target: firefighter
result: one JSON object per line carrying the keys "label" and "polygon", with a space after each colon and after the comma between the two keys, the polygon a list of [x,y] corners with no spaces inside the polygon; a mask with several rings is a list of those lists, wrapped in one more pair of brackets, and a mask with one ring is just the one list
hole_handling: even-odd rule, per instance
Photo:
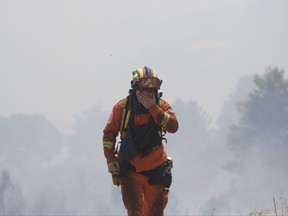
{"label": "firefighter", "polygon": [[[162,83],[154,69],[145,66],[144,67],[132,72],[131,88],[128,96],[114,105],[112,112],[106,125],[103,131],[103,147],[108,166],[108,171],[112,174],[114,184],[121,186],[122,200],[129,216],[160,216],[164,214],[164,210],[168,201],[168,193],[172,180],[172,176],[171,172],[172,162],[165,152],[163,144],[166,140],[164,136],[166,132],[175,133],[178,129],[178,122],[175,114],[168,102],[161,98],[162,93],[158,92]],[[116,146],[116,139],[119,134],[121,141]]]}

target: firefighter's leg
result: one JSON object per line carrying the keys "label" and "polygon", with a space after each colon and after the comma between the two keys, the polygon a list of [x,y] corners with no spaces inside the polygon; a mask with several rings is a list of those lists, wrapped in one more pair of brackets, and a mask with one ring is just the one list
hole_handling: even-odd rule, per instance
{"label": "firefighter's leg", "polygon": [[121,179],[121,187],[122,197],[126,210],[127,208],[128,216],[142,216],[146,215],[144,211],[145,211],[144,206],[144,191],[143,182],[147,181],[147,177],[143,176],[143,175],[132,172],[128,172],[127,176]]}
{"label": "firefighter's leg", "polygon": [[164,185],[159,184],[155,185],[152,185],[147,182],[145,185],[144,190],[145,208],[148,216],[152,216],[156,215],[159,216],[163,216],[164,212],[164,207],[165,209],[168,199],[168,195],[163,186]]}

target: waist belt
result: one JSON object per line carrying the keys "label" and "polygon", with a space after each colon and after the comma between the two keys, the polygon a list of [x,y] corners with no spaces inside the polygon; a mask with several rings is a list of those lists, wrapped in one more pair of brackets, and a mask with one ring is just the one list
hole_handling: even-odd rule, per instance
{"label": "waist belt", "polygon": [[[154,173],[156,173],[162,170],[165,165],[166,162],[164,162],[164,163],[157,167],[150,170],[146,170],[141,172],[137,172],[137,173],[145,176],[149,176]],[[129,163],[128,162],[127,169],[129,171],[136,172],[136,170],[135,166],[134,166]]]}

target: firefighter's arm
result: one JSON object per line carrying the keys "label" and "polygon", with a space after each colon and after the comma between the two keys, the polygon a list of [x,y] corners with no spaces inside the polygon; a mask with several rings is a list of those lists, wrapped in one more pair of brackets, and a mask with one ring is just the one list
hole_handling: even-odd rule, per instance
{"label": "firefighter's arm", "polygon": [[106,158],[107,162],[107,164],[109,163],[117,160],[114,151],[115,147],[116,137],[114,137],[113,132],[106,130],[106,126],[103,132],[104,133],[103,138],[103,146],[104,154]]}
{"label": "firefighter's arm", "polygon": [[102,142],[103,140],[103,146],[104,154],[106,158],[107,162],[107,164],[117,161],[117,159],[114,152],[115,148],[116,139],[118,135],[120,128],[122,114],[121,107],[123,108],[122,101],[121,101],[114,106],[108,121],[103,131],[103,137]]}
{"label": "firefighter's arm", "polygon": [[165,100],[161,99],[160,105],[154,104],[149,110],[156,124],[157,124],[164,128],[162,129],[170,133],[175,133],[178,129],[178,122],[175,113],[172,108]]}
{"label": "firefighter's arm", "polygon": [[[119,174],[120,169],[119,168],[119,164],[115,155],[114,151],[115,145],[115,141],[108,141],[114,139],[115,139],[113,135],[112,137],[110,134],[114,134],[104,130],[103,143],[104,154],[106,158],[107,162],[108,170],[109,173],[114,174]],[[111,136],[111,139],[109,139],[109,136]]]}

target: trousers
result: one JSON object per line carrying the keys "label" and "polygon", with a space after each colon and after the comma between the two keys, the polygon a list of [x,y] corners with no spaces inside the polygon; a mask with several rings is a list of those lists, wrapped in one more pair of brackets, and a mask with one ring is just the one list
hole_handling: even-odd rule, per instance
{"label": "trousers", "polygon": [[121,189],[122,199],[125,207],[129,216],[164,216],[164,210],[167,204],[168,200],[168,192],[162,184],[149,184],[149,177],[135,172],[129,171],[127,174],[127,176],[121,179]]}

